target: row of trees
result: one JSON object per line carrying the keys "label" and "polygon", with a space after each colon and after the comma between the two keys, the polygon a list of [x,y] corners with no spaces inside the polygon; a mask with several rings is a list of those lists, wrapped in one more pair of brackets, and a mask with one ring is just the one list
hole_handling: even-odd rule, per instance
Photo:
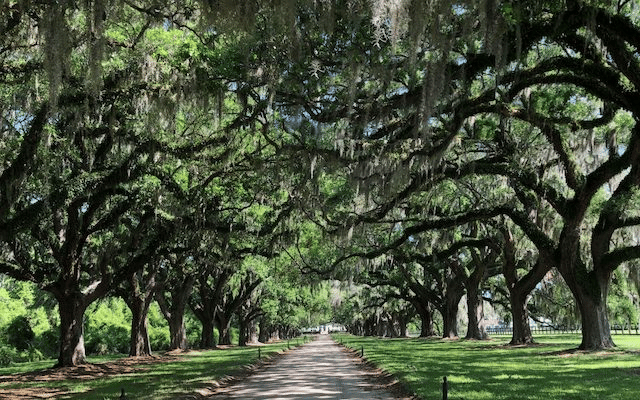
{"label": "row of trees", "polygon": [[[479,2],[440,9],[439,20],[427,22],[432,30],[416,40],[432,51],[416,69],[416,59],[394,49],[386,64],[382,56],[360,67],[365,80],[386,82],[383,86],[371,84],[347,114],[329,106],[312,117],[319,122],[342,121],[357,128],[345,141],[339,141],[351,180],[365,193],[356,213],[335,218],[348,228],[367,226],[363,244],[346,253],[377,260],[370,266],[373,274],[395,272],[390,285],[410,288],[405,297],[418,295],[420,303],[435,306],[447,321],[446,301],[424,293],[424,286],[456,300],[464,289],[471,299],[479,299],[477,286],[486,276],[501,272],[515,323],[514,343],[530,341],[526,304],[531,292],[551,270],[559,271],[571,290],[582,316],[583,348],[611,347],[606,306],[608,287],[613,271],[621,271],[620,277],[635,276],[637,257],[636,178],[628,174],[637,162],[633,155],[635,119],[633,83],[637,58],[633,53],[634,42],[626,36],[637,29],[637,11],[629,1],[607,6],[594,2],[571,2],[561,6],[549,3],[526,7],[520,4]],[[456,276],[449,288],[439,276]],[[409,65],[396,76],[380,74]],[[409,30],[424,27],[409,17]],[[615,43],[629,42],[629,48],[611,48]],[[384,227],[379,234],[371,233],[371,225]],[[499,21],[492,29],[481,28],[489,22]],[[377,182],[374,192],[366,182]],[[492,272],[485,263],[495,264]]]}
{"label": "row of trees", "polygon": [[440,310],[446,335],[456,334],[451,315],[463,292],[470,301],[470,326],[478,326],[480,298],[498,296],[480,288],[486,277],[501,275],[500,291],[508,297],[514,325],[513,343],[528,343],[528,296],[552,270],[559,272],[580,311],[584,349],[612,347],[606,302],[612,275],[622,268],[633,271],[640,255],[637,231],[640,138],[636,122],[639,114],[640,38],[637,5],[629,1],[568,0],[564,2],[420,1],[367,2],[362,0],[277,2],[190,2],[160,6],[157,2],[98,0],[51,5],[18,1],[3,5],[0,46],[2,135],[0,189],[0,272],[31,283],[52,294],[59,305],[61,334],[59,365],[74,365],[84,361],[82,317],[90,303],[118,292],[132,309],[132,353],[145,352],[145,313],[154,298],[170,321],[172,346],[182,345],[181,314],[189,302],[203,326],[202,345],[210,345],[213,324],[225,339],[231,313],[240,316],[243,333],[261,311],[255,305],[270,298],[260,292],[267,279],[297,285],[291,266],[306,274],[392,286],[394,295],[412,303],[428,328],[431,309]]}
{"label": "row of trees", "polygon": [[[180,321],[182,338],[174,345],[175,335],[170,324],[175,317],[169,318],[159,304],[162,300],[152,302],[145,314],[144,335],[137,334],[139,339],[144,339],[142,347],[132,334],[136,329],[133,316],[134,309],[121,297],[110,296],[99,300],[88,306],[83,319],[83,341],[87,354],[110,354],[115,353],[145,355],[160,350],[195,348],[211,349],[222,343],[240,345],[287,338],[300,332],[301,328],[329,319],[331,314],[328,308],[329,286],[323,285],[303,288],[299,287],[293,288],[283,283],[267,279],[265,284],[254,291],[251,299],[232,314],[226,332],[227,338],[221,335],[222,329],[213,328],[207,333],[202,319],[197,317],[193,302],[184,310],[184,319]],[[0,301],[3,311],[0,321],[0,366],[22,361],[35,361],[57,357],[59,352],[60,322],[55,299],[28,282],[20,282],[3,276],[0,282]],[[203,344],[203,339],[213,336],[211,344]],[[248,307],[252,307],[255,316],[247,316]],[[237,286],[231,283],[229,292],[237,290]],[[228,308],[219,312],[229,312]],[[244,322],[245,330],[241,329]]]}
{"label": "row of trees", "polygon": [[[449,307],[465,291],[471,301],[469,319],[477,321],[481,295],[480,282],[497,269],[503,278],[514,322],[513,344],[531,342],[527,304],[530,294],[552,270],[559,273],[571,292],[581,316],[582,349],[613,347],[606,303],[613,274],[620,269],[635,271],[640,251],[638,236],[638,115],[638,9],[630,2],[604,3],[595,1],[539,2],[533,5],[516,2],[432,2],[432,13],[418,13],[420,2],[395,2],[381,24],[338,19],[332,37],[318,36],[313,55],[308,55],[316,64],[313,85],[304,80],[288,94],[299,93],[305,114],[326,141],[316,141],[312,152],[316,165],[323,161],[333,180],[336,173],[346,177],[342,191],[351,193],[348,201],[334,208],[331,197],[319,197],[315,207],[322,210],[317,216],[327,230],[344,231],[351,239],[339,261],[361,257],[372,261],[362,266],[366,283],[382,274],[398,295],[441,310],[447,335],[452,334]],[[353,41],[374,43],[361,58],[353,55]],[[386,47],[376,40],[381,33],[390,33]],[[329,263],[322,272],[332,274],[339,263]],[[354,60],[354,64],[336,65],[335,60]],[[394,36],[396,28],[406,33],[401,39]]]}
{"label": "row of trees", "polygon": [[219,35],[207,28],[196,32],[195,5],[121,4],[97,1],[86,3],[67,2],[55,5],[16,2],[3,5],[2,14],[10,17],[2,27],[2,160],[0,215],[2,247],[0,271],[16,279],[31,282],[52,295],[58,304],[60,333],[59,367],[85,362],[83,318],[88,307],[98,300],[115,295],[122,297],[132,311],[130,355],[150,353],[146,316],[152,301],[157,301],[170,327],[171,348],[185,348],[184,314],[188,305],[203,324],[201,346],[212,347],[214,324],[220,333],[220,343],[228,343],[231,317],[240,318],[243,343],[258,317],[266,321],[260,332],[266,338],[296,317],[282,313],[273,303],[300,307],[305,301],[303,290],[291,291],[305,285],[295,273],[287,270],[286,255],[279,254],[294,235],[286,223],[294,218],[294,189],[301,178],[276,165],[287,162],[262,135],[271,130],[265,118],[264,79],[256,72],[263,60],[255,59],[254,43]]}

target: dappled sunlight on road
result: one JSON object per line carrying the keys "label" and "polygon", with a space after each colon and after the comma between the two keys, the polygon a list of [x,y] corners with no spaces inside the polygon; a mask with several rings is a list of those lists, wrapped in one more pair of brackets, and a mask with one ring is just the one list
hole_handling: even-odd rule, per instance
{"label": "dappled sunlight on road", "polygon": [[230,399],[330,399],[351,400],[368,399],[389,400],[394,398],[389,394],[374,392],[372,386],[365,380],[364,375],[355,365],[352,359],[342,352],[339,346],[333,342],[327,335],[321,335],[319,339],[301,348],[295,350],[281,359],[274,365],[238,384],[230,388],[229,393]]}

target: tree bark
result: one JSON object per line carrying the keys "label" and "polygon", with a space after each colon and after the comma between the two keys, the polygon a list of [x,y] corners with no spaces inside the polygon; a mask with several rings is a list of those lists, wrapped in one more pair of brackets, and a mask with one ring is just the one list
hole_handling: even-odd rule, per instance
{"label": "tree bark", "polygon": [[269,335],[269,340],[272,340],[277,341],[281,339],[280,331],[279,326],[275,326],[271,328]]}
{"label": "tree bark", "polygon": [[529,294],[520,292],[513,290],[515,291],[510,291],[509,296],[511,308],[513,328],[510,344],[515,345],[530,344],[534,342],[529,322],[529,313],[527,307],[527,305]]}
{"label": "tree bark", "polygon": [[443,338],[458,338],[458,332],[457,317],[459,298],[457,303],[452,302],[447,304],[441,311],[443,319]]}
{"label": "tree bark", "polygon": [[[199,298],[192,298],[189,303],[194,315],[198,318],[202,325],[202,329],[200,343],[200,348],[216,348],[216,343],[214,333],[215,322],[219,308],[224,301],[225,289],[232,274],[230,270],[225,268],[213,268],[205,265],[206,268],[200,273],[198,280],[197,291]],[[213,280],[213,285],[210,281]]]}
{"label": "tree bark", "polygon": [[52,293],[58,302],[58,307],[60,319],[60,347],[59,356],[55,367],[67,367],[80,365],[86,363],[86,355],[84,341],[84,314],[88,306],[94,301],[104,296],[109,288],[104,281],[99,281],[93,285],[84,294],[82,291],[77,280],[77,276],[73,276],[66,279],[61,279],[46,289]]}
{"label": "tree bark", "polygon": [[611,348],[615,346],[611,336],[606,305],[608,290],[612,272],[603,268],[599,268],[599,263],[595,265],[593,270],[589,271],[580,257],[580,229],[579,224],[566,224],[560,237],[560,256],[558,264],[558,270],[574,296],[581,315],[582,341],[578,349],[587,350],[597,350]]}
{"label": "tree bark", "polygon": [[258,334],[257,323],[255,319],[248,323],[248,339],[249,343],[254,343],[252,344],[258,343]]}
{"label": "tree bark", "polygon": [[67,294],[69,295],[57,297],[60,320],[60,348],[58,360],[55,367],[77,366],[86,363],[86,357],[84,341],[84,331],[83,318],[87,305],[82,294]]}
{"label": "tree bark", "polygon": [[446,291],[444,297],[443,305],[440,309],[443,320],[443,338],[458,338],[458,325],[457,320],[459,303],[463,295],[464,290],[462,280],[457,277],[448,282]]}
{"label": "tree bark", "polygon": [[551,269],[550,264],[541,251],[539,252],[538,257],[534,264],[524,276],[518,278],[518,263],[527,263],[529,260],[518,260],[516,256],[516,243],[510,228],[506,225],[502,225],[500,229],[504,240],[503,251],[504,256],[503,273],[508,291],[513,323],[512,338],[509,344],[514,345],[530,344],[534,342],[529,322],[529,312],[527,306],[531,292]]}
{"label": "tree bark", "polygon": [[258,303],[253,303],[248,299],[245,303],[236,313],[239,323],[239,346],[246,346],[248,342],[256,342],[257,335],[256,324],[256,319],[262,315],[262,311]]}
{"label": "tree bark", "polygon": [[178,282],[170,291],[171,305],[164,295],[163,290],[159,290],[155,295],[163,315],[169,324],[170,334],[170,350],[185,350],[189,347],[184,322],[185,309],[195,281],[194,276],[189,276]]}
{"label": "tree bark", "polygon": [[484,324],[484,312],[483,301],[479,293],[479,287],[473,283],[467,286],[467,305],[468,325],[466,339],[484,340],[488,338]]}
{"label": "tree bark", "polygon": [[260,319],[259,324],[258,341],[261,343],[268,343],[270,339],[271,333],[271,327],[268,323],[266,319],[264,317]]}
{"label": "tree bark", "polygon": [[174,311],[171,318],[169,319],[170,339],[170,350],[177,350],[175,349],[185,350],[188,348],[188,344],[185,326],[184,323],[184,312]]}
{"label": "tree bark", "polygon": [[[151,355],[152,353],[148,330],[148,312],[155,295],[157,284],[155,280],[155,272],[151,271],[146,277],[138,277],[136,272],[129,277],[129,286],[128,290],[122,289],[118,291],[131,311],[132,315],[130,340],[129,355],[134,357]],[[141,282],[142,279],[147,282]],[[141,289],[144,284],[144,290]]]}
{"label": "tree bark", "polygon": [[220,345],[231,345],[231,337],[230,333],[231,327],[231,319],[226,316],[223,312],[218,312],[215,319],[219,334],[219,339],[218,341]]}
{"label": "tree bark", "polygon": [[202,325],[202,328],[200,344],[200,348],[205,349],[211,349],[216,347],[214,332],[214,318],[199,318]]}
{"label": "tree bark", "polygon": [[240,317],[239,324],[239,338],[238,345],[241,346],[246,346],[249,340],[249,327],[250,323],[244,319]]}
{"label": "tree bark", "polygon": [[435,336],[435,333],[433,321],[433,316],[430,304],[416,301],[414,304],[417,312],[421,319],[421,330],[420,337],[428,337]]}
{"label": "tree bark", "polygon": [[132,313],[132,317],[129,355],[134,357],[141,356],[148,356],[152,354],[148,330],[148,312],[151,302],[139,297],[134,297],[129,305]]}
{"label": "tree bark", "polygon": [[564,278],[567,284],[571,290],[576,300],[581,316],[582,339],[579,349],[586,350],[598,350],[616,347],[612,339],[606,304],[610,276],[597,276],[594,272],[584,273],[582,280],[573,278],[576,275],[568,275],[570,279]]}
{"label": "tree bark", "polygon": [[363,328],[363,336],[374,336],[375,334],[375,321],[373,317],[369,317],[364,321]]}
{"label": "tree bark", "polygon": [[407,319],[406,315],[403,314],[405,313],[400,313],[397,318],[398,328],[399,337],[404,338],[408,337],[407,336]]}

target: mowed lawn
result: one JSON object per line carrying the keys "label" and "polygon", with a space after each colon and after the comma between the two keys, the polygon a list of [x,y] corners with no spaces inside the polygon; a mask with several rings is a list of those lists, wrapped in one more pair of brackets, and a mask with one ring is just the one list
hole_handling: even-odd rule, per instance
{"label": "mowed lawn", "polygon": [[495,400],[500,399],[561,400],[600,400],[604,399],[635,400],[640,398],[640,336],[614,335],[615,350],[603,352],[585,352],[575,351],[580,342],[580,336],[575,334],[554,334],[534,337],[538,344],[525,347],[514,347],[506,346],[511,337],[500,336],[488,341],[476,341],[429,339],[386,339],[357,337],[348,335],[335,335],[335,339],[360,352],[364,348],[365,358],[400,378],[409,389],[424,399],[442,399],[442,383],[444,375],[449,379],[449,400]]}
{"label": "mowed lawn", "polygon": [[0,368],[0,399],[35,398],[35,394],[48,398],[65,399],[95,399],[102,400],[119,398],[121,388],[124,388],[129,399],[144,400],[192,398],[194,393],[211,388],[214,382],[226,376],[242,373],[243,367],[257,362],[259,357],[264,358],[306,341],[307,337],[262,346],[234,347],[225,349],[201,351],[192,351],[181,354],[160,356],[154,362],[129,365],[133,359],[124,356],[100,357],[89,357],[90,365],[76,368],[50,369],[55,360],[16,364],[9,367]]}

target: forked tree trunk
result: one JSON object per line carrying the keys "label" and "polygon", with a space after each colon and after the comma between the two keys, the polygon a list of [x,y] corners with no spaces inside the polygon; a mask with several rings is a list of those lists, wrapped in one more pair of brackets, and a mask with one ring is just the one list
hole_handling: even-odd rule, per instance
{"label": "forked tree trunk", "polygon": [[129,279],[130,287],[128,292],[121,295],[131,311],[132,315],[129,355],[134,357],[141,356],[150,356],[152,353],[148,330],[148,312],[151,304],[154,298],[156,287],[155,274],[151,273],[146,279],[147,281],[144,285],[144,291],[137,277],[134,273]]}
{"label": "forked tree trunk", "polygon": [[[231,275],[231,271],[227,269],[213,269],[209,268],[200,275],[197,288],[199,295],[190,302],[191,309],[201,323],[202,327],[200,342],[200,348],[215,348],[217,344],[214,335],[215,321],[219,312],[218,307],[223,300],[225,292],[224,289]],[[214,283],[210,284],[212,278]]]}
{"label": "forked tree trunk", "polygon": [[87,305],[82,294],[68,294],[65,296],[57,296],[60,319],[60,348],[58,360],[55,367],[62,367],[75,366],[86,363],[86,357],[84,341],[84,333],[83,318]]}
{"label": "forked tree trunk", "polygon": [[184,317],[187,303],[192,291],[194,281],[194,277],[187,277],[172,288],[170,293],[171,305],[166,299],[162,289],[156,293],[156,298],[163,315],[168,322],[170,333],[170,350],[186,350],[188,347],[188,343],[186,331],[184,323]]}
{"label": "forked tree trunk", "polygon": [[582,334],[582,339],[579,349],[586,350],[596,350],[607,349],[615,347],[611,334],[607,311],[606,300],[609,283],[608,277],[602,277],[598,279],[593,273],[589,273],[585,278],[583,284],[578,285],[573,282],[570,284],[568,280],[565,280],[573,293],[581,314]]}
{"label": "forked tree trunk", "polygon": [[564,228],[560,241],[562,248],[560,253],[561,257],[558,266],[558,270],[572,293],[581,315],[582,341],[578,349],[587,350],[597,350],[615,347],[611,334],[606,305],[609,286],[612,273],[602,268],[598,269],[598,264],[590,271],[580,258],[580,230],[576,228],[572,229]]}
{"label": "forked tree trunk", "polygon": [[504,255],[503,274],[509,294],[513,325],[511,345],[517,345],[530,344],[534,342],[529,322],[529,313],[527,307],[531,292],[551,269],[549,261],[539,252],[537,261],[532,265],[530,270],[522,277],[518,277],[518,262],[516,254],[516,242],[511,231],[507,225],[502,225],[501,230],[504,240],[503,251]]}
{"label": "forked tree trunk", "polygon": [[442,315],[443,323],[443,330],[442,334],[443,338],[456,338],[459,336],[458,331],[458,320],[457,322],[459,304],[464,293],[464,285],[463,281],[464,277],[460,274],[455,274],[455,268],[451,266],[452,275],[446,279],[446,284],[442,298],[442,302],[438,307],[438,309]]}
{"label": "forked tree trunk", "polygon": [[473,272],[464,280],[464,284],[467,294],[467,311],[468,321],[466,339],[485,340],[487,336],[484,318],[484,304],[480,287],[481,283],[485,277],[490,259],[491,252],[486,253],[478,249],[472,249],[471,253],[474,267]]}

